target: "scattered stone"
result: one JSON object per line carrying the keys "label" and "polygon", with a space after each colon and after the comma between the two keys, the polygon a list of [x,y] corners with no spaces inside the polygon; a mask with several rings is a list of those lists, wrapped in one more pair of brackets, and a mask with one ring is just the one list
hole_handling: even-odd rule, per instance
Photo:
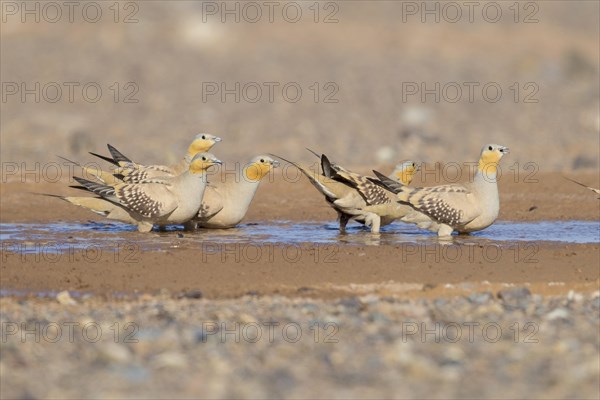
{"label": "scattered stone", "polygon": [[495,298],[494,297],[493,293],[489,292],[474,292],[476,293],[471,293],[467,298],[469,302],[476,304],[484,304],[489,302],[493,300]]}
{"label": "scattered stone", "polygon": [[107,342],[105,343],[99,344],[98,355],[98,359],[103,360],[108,362],[123,363],[127,363],[131,358],[131,353],[128,348],[124,345],[119,343],[111,342]]}
{"label": "scattered stone", "polygon": [[177,352],[169,351],[156,355],[152,361],[152,365],[157,369],[164,368],[182,368],[187,366],[187,360],[184,354]]}
{"label": "scattered stone", "polygon": [[364,304],[356,297],[348,297],[350,298],[345,298],[339,301],[338,304],[346,308],[355,309],[359,310],[363,308],[364,308]]}
{"label": "scattered stone", "polygon": [[[585,294],[582,304],[574,304],[575,295],[553,296],[530,295],[528,288],[512,288],[497,292],[498,299],[486,291],[434,299],[369,295],[327,300],[270,296],[215,300],[190,301],[157,293],[129,301],[94,297],[66,308],[54,300],[20,302],[11,298],[0,298],[2,321],[14,321],[17,325],[7,324],[0,363],[4,378],[13,383],[1,387],[3,397],[13,398],[27,392],[32,397],[81,397],[92,392],[100,397],[187,397],[226,398],[243,397],[243,393],[260,393],[262,397],[291,398],[314,398],[323,393],[345,397],[440,397],[439,385],[443,385],[445,397],[481,397],[481,387],[487,387],[486,392],[512,398],[541,396],[552,398],[567,391],[573,397],[590,398],[597,393],[597,343],[599,298]],[[102,329],[100,341],[94,342],[82,337],[82,327],[98,324]],[[26,322],[26,329],[35,331],[37,321],[43,321],[40,343],[22,343],[35,340],[35,334],[20,335],[20,322]],[[42,329],[55,320],[63,328],[62,337],[55,341],[54,329]],[[67,328],[61,321],[76,322],[74,340],[70,342]],[[96,337],[96,329],[87,329],[87,338]],[[521,303],[527,306],[518,308],[506,305]],[[25,368],[29,379],[20,379]],[[258,320],[257,328],[247,325]],[[283,383],[273,384],[278,376]],[[398,372],[405,378],[399,383]]]}
{"label": "scattered stone", "polygon": [[560,319],[564,319],[564,320],[568,319],[569,315],[569,310],[568,310],[564,308],[557,308],[546,314],[545,319],[552,321],[553,320]]}
{"label": "scattered stone", "polygon": [[531,297],[531,291],[526,287],[520,287],[514,288],[501,290],[497,293],[497,297],[503,301],[507,306],[521,308],[527,305]]}
{"label": "scattered stone", "polygon": [[177,297],[180,298],[197,299],[199,299],[203,298],[203,294],[201,290],[195,289],[197,290],[191,290],[180,293]]}
{"label": "scattered stone", "polygon": [[246,313],[243,313],[238,316],[238,321],[245,324],[258,323],[258,321],[255,317],[251,315]]}
{"label": "scattered stone", "polygon": [[76,305],[77,303],[71,296],[69,292],[65,290],[60,292],[56,295],[56,299],[60,304],[65,305]]}

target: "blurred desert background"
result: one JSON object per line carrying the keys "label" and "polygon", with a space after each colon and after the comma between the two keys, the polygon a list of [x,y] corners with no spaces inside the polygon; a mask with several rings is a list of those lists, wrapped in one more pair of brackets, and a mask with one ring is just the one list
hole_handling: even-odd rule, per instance
{"label": "blurred desert background", "polygon": [[[599,398],[600,218],[597,195],[561,177],[567,176],[598,188],[600,176],[600,2],[594,1],[403,2],[399,1],[246,2],[142,1],[48,2],[2,0],[0,34],[0,156],[2,160],[0,235],[1,398],[494,398]],[[333,161],[366,175],[375,167],[387,173],[399,159],[428,163],[475,161],[483,144],[493,142],[511,148],[502,164],[511,174],[499,182],[501,208],[497,223],[482,232],[440,244],[436,236],[399,222],[374,235],[351,222],[349,235],[339,234],[335,213],[305,178],[293,181],[279,169],[262,183],[242,224],[235,229],[142,233],[41,193],[73,196],[66,167],[58,180],[46,166],[63,163],[56,155],[83,162],[95,159],[86,152],[105,153],[108,142],[139,163],[168,164],[181,158],[193,137],[203,131],[224,138],[212,151],[225,162],[244,162],[258,154],[273,153],[295,161],[316,162],[305,146],[328,155]],[[266,328],[258,341],[243,335],[246,328],[270,322],[301,327],[304,333],[294,342],[279,327],[272,339]],[[96,324],[105,334],[95,342],[80,334],[88,324]],[[413,185],[436,185],[439,176],[420,174]],[[68,338],[66,324],[77,324],[75,340]],[[462,328],[460,339],[447,333],[449,326]],[[60,338],[52,338],[55,326],[65,327]],[[287,250],[298,251],[299,259],[289,259]],[[72,23],[66,3],[73,5]],[[497,334],[483,330],[491,324]]]}
{"label": "blurred desert background", "polygon": [[[225,12],[226,3],[176,1],[118,2],[118,17],[113,3],[100,2],[103,17],[95,23],[86,22],[81,14],[86,2],[80,2],[69,23],[66,6],[58,22],[49,23],[56,11],[40,6],[40,22],[11,8],[4,1],[1,34],[1,78],[3,85],[1,120],[1,155],[3,162],[57,162],[56,155],[87,161],[86,151],[104,151],[106,142],[113,144],[135,159],[150,163],[178,160],[195,133],[206,132],[222,136],[224,141],[214,152],[225,161],[245,161],[256,154],[270,152],[298,160],[312,160],[303,147],[316,148],[348,166],[374,165],[408,158],[425,162],[475,160],[482,145],[491,141],[511,147],[511,163],[536,162],[542,171],[593,170],[599,167],[599,2],[590,1],[519,2],[518,13],[511,2],[498,2],[502,15],[498,23],[487,22],[483,10],[487,2],[478,3],[470,23],[467,6],[458,1],[463,17],[453,24],[454,8],[440,9],[438,24],[435,15],[408,14],[407,2],[318,2],[318,16],[313,2],[298,2],[283,15],[284,3],[279,3],[269,23],[269,9],[258,1],[263,16],[253,24],[255,10],[243,3],[227,2],[229,9],[240,8],[240,21]],[[206,95],[207,83],[232,88],[254,82],[263,89],[258,102],[252,84],[236,104],[234,96]],[[407,82],[431,89],[439,82],[441,99],[407,94]],[[488,82],[502,89],[502,97],[496,102],[486,101],[481,90]],[[281,89],[289,82],[303,90],[297,103],[286,100]],[[81,88],[90,83],[103,91],[97,103],[84,99]],[[32,89],[39,82],[39,103],[31,93],[22,102],[21,83]],[[297,23],[287,22],[298,7],[303,14]],[[462,95],[457,102],[448,101],[456,97],[455,83],[462,87]],[[71,103],[66,82],[76,82]],[[475,82],[472,103],[465,82]],[[272,103],[265,82],[275,83]],[[53,82],[62,87],[62,94],[55,103],[56,93]]]}

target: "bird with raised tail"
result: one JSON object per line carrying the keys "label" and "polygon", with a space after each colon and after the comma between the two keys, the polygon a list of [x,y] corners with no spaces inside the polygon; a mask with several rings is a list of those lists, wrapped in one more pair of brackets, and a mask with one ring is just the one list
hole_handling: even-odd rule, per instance
{"label": "bird with raised tail", "polygon": [[[345,232],[347,223],[353,219],[370,227],[372,233],[379,233],[380,227],[388,224],[412,210],[408,207],[399,205],[395,200],[395,194],[372,182],[366,177],[347,170],[338,165],[331,163],[325,154],[320,156],[322,173],[313,172],[307,167],[290,161],[278,156],[277,157],[293,165],[301,171],[318,191],[325,196],[325,200],[338,213],[340,232]],[[416,169],[410,174],[394,175],[395,179],[399,176],[408,177],[411,181]],[[365,211],[366,206],[378,206],[376,211]],[[406,166],[417,165],[407,161]]]}
{"label": "bird with raised tail", "polygon": [[[503,156],[509,152],[509,148],[495,144],[490,144],[483,147],[473,181],[463,184],[455,184],[427,187],[413,188],[398,184],[379,172],[374,171],[379,180],[373,180],[396,194],[398,203],[410,206],[414,211],[401,218],[403,222],[413,223],[420,227],[437,233],[439,237],[450,236],[454,230],[460,233],[467,233],[485,229],[494,223],[499,213],[499,196],[497,184],[497,171],[499,163]],[[367,211],[376,211],[366,206]]]}
{"label": "bird with raised tail", "polygon": [[[391,174],[387,177],[405,185],[410,185],[416,173],[420,170],[420,166],[416,162],[409,160],[402,161],[395,166]],[[329,161],[329,168],[321,161],[321,166],[322,174],[328,177],[331,177],[332,171],[339,172],[344,172],[348,174],[353,174],[353,173],[338,165]],[[322,160],[322,155],[306,147],[306,149],[318,158]]]}
{"label": "bird with raised tail", "polygon": [[129,182],[135,182],[153,177],[177,176],[188,170],[191,161],[197,154],[209,151],[214,145],[222,140],[221,138],[207,133],[203,133],[197,135],[188,147],[187,152],[180,162],[170,166],[160,165],[145,165],[136,163],[109,144],[107,146],[111,155],[110,157],[91,152],[91,154],[104,160],[112,164],[115,168],[111,171],[104,171],[88,166],[82,166],[72,161],[66,160],[82,167],[86,173],[94,177],[107,184],[114,184],[120,181]]}
{"label": "bird with raised tail", "polygon": [[260,155],[252,159],[241,171],[241,177],[237,174],[225,173],[220,177],[216,175],[212,177],[206,188],[200,209],[196,217],[185,224],[186,229],[207,228],[232,228],[239,224],[245,216],[248,210],[262,179],[278,166],[279,162],[266,155]]}
{"label": "bird with raised tail", "polygon": [[[73,178],[82,186],[77,188],[87,190],[99,196],[95,198],[85,197],[63,197],[63,199],[73,204],[85,207],[109,218],[137,225],[139,232],[149,232],[154,225],[182,224],[193,218],[198,214],[207,182],[205,173],[207,169],[222,162],[210,153],[200,153],[195,155],[191,161],[187,170],[177,176],[157,177],[145,179],[135,183],[119,182],[113,185],[97,183],[78,177]],[[107,202],[112,206],[107,208]]]}

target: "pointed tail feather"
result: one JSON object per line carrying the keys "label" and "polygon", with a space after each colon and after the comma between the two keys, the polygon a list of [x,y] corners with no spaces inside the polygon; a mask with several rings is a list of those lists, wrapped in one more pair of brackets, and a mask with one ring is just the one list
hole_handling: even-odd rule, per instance
{"label": "pointed tail feather", "polygon": [[108,149],[112,156],[114,161],[115,161],[121,165],[121,163],[127,163],[134,164],[132,160],[127,157],[119,151],[113,146],[109,144],[107,144]]}
{"label": "pointed tail feather", "polygon": [[321,157],[321,155],[312,150],[308,148],[304,148],[307,150],[317,157],[318,158],[320,159]]}
{"label": "pointed tail feather", "polygon": [[98,183],[74,176],[73,178],[81,185],[90,191],[102,197],[113,196],[115,195],[115,191],[113,187]]}
{"label": "pointed tail feather", "polygon": [[338,197],[333,193],[320,181],[318,177],[320,176],[323,178],[329,179],[323,176],[308,169],[292,161],[286,159],[280,156],[273,154],[269,154],[272,156],[280,159],[291,164],[300,170],[309,180],[311,184],[317,188],[320,192],[326,196],[336,199]]}
{"label": "pointed tail feather", "polygon": [[373,173],[374,173],[378,179],[373,178],[369,177],[367,179],[376,184],[396,194],[400,193],[404,187],[404,185],[391,179],[385,175],[373,169]]}
{"label": "pointed tail feather", "polygon": [[336,170],[333,165],[324,153],[321,156],[321,167],[324,175],[329,178],[334,178],[337,174]]}
{"label": "pointed tail feather", "polygon": [[93,152],[89,152],[89,154],[93,155],[116,166],[121,166],[116,161],[109,157],[98,154]]}
{"label": "pointed tail feather", "polygon": [[80,167],[84,168],[83,167],[80,163],[77,162],[66,158],[58,155],[55,156],[71,164]]}
{"label": "pointed tail feather", "polygon": [[582,183],[572,179],[565,176],[562,176],[566,179],[572,182],[588,189],[598,194],[600,194],[600,189],[596,189],[586,185]]}

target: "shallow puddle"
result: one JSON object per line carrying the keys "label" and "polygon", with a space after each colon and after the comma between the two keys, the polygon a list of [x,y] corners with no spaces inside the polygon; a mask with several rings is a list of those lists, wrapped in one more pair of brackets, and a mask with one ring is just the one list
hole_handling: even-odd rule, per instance
{"label": "shallow puddle", "polygon": [[[61,253],[93,247],[122,251],[132,244],[141,250],[160,251],[178,248],[195,248],[204,243],[237,243],[298,245],[303,244],[343,244],[351,246],[368,245],[395,245],[405,243],[426,244],[439,242],[434,234],[419,229],[412,225],[397,223],[384,227],[379,235],[374,235],[361,226],[353,224],[348,227],[348,234],[340,235],[337,223],[270,221],[265,223],[255,224],[243,224],[236,228],[223,230],[201,230],[194,232],[185,232],[180,226],[171,227],[166,231],[156,231],[146,234],[138,233],[135,227],[127,224],[90,222],[86,223],[20,224],[0,223],[0,238],[3,250],[21,254],[50,253]],[[600,221],[543,221],[541,222],[498,222],[485,230],[469,235],[453,236],[452,242],[465,244],[493,242],[497,244],[523,242],[600,243]]]}

